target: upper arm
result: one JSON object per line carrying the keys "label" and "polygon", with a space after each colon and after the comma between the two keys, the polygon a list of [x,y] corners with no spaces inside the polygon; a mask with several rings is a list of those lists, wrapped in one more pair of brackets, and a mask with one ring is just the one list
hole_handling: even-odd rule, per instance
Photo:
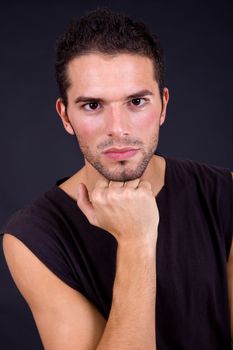
{"label": "upper arm", "polygon": [[233,245],[232,243],[227,265],[227,271],[228,289],[228,293],[229,301],[230,313],[231,331],[231,338],[233,341]]}
{"label": "upper arm", "polygon": [[68,286],[49,270],[20,240],[9,234],[5,234],[3,240],[3,245],[4,253],[9,269],[16,284],[21,293],[26,300],[32,312],[44,346],[46,350],[62,350],[66,349],[73,350],[91,350],[95,349],[103,333],[106,321],[93,304],[89,301],[80,293]]}
{"label": "upper arm", "polygon": [[[231,338],[233,341],[233,245],[232,243],[228,259],[227,266],[227,271],[228,289],[229,302],[230,312],[231,330]],[[233,174],[232,172],[232,176],[233,178]]]}

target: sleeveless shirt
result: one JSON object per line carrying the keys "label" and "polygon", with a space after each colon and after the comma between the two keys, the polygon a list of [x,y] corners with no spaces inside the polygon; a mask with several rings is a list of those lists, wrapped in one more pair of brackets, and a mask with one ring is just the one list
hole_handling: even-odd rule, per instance
{"label": "sleeveless shirt", "polygon": [[[232,178],[229,170],[192,161],[166,157],[165,184],[156,198],[160,216],[158,231],[156,262],[156,334],[157,350],[231,350],[229,310],[227,288],[226,265],[232,241],[232,227],[233,197]],[[59,186],[66,178],[60,180],[49,190],[15,213],[5,225],[2,234],[7,231],[19,239],[55,274],[68,285],[81,293],[96,306],[102,315],[107,319],[111,308],[113,283],[115,275],[117,242],[111,234],[90,224],[73,199],[66,194]]]}

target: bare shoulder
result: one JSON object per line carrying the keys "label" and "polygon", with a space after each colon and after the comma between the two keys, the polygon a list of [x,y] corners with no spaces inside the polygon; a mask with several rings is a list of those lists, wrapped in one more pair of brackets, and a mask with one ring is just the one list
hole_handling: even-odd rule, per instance
{"label": "bare shoulder", "polygon": [[3,248],[5,257],[12,276],[19,290],[27,302],[33,314],[36,323],[44,346],[46,350],[58,350],[67,348],[72,349],[88,350],[95,349],[104,330],[106,321],[93,304],[80,293],[67,285],[62,281],[45,266],[23,243],[11,234],[5,233],[3,239]]}
{"label": "bare shoulder", "polygon": [[[228,270],[229,268],[232,276],[232,280],[233,278],[233,242],[232,242],[230,251],[227,264],[228,266]],[[233,180],[233,172],[231,172],[232,178]]]}

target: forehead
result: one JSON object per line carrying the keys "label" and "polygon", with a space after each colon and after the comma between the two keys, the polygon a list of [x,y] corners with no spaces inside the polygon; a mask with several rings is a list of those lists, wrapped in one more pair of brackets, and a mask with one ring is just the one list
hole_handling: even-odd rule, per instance
{"label": "forehead", "polygon": [[67,71],[70,84],[69,92],[87,94],[91,96],[106,94],[109,95],[119,93],[131,94],[133,90],[154,89],[158,88],[155,78],[153,63],[150,58],[138,55],[127,54],[107,55],[96,53],[97,54],[91,53],[74,58],[71,62],[69,62]]}

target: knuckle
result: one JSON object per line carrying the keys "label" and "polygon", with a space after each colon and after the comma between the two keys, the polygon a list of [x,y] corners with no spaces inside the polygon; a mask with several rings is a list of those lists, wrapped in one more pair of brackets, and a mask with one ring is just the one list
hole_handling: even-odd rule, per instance
{"label": "knuckle", "polygon": [[126,187],[124,191],[124,193],[125,197],[130,198],[134,196],[136,191],[134,191],[136,190],[129,187]]}
{"label": "knuckle", "polygon": [[97,179],[96,185],[97,187],[102,186],[107,186],[108,185],[108,181],[104,179],[99,179],[98,181]]}
{"label": "knuckle", "polygon": [[107,196],[107,200],[111,202],[112,201],[117,201],[119,197],[119,194],[123,193],[121,192],[123,191],[119,188],[115,188],[115,189],[112,188],[108,190],[106,194]]}
{"label": "knuckle", "polygon": [[151,191],[144,187],[142,187],[138,189],[138,193],[139,193],[141,197],[146,198],[151,196]]}
{"label": "knuckle", "polygon": [[93,203],[101,203],[103,199],[103,194],[101,190],[99,189],[94,189],[92,193],[91,198]]}

